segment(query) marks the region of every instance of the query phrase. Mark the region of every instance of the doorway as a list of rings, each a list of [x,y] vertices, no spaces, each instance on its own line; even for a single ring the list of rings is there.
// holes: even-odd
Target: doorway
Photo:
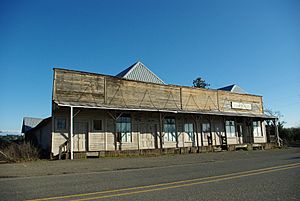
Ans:
[[[242,123],[238,123],[237,126],[238,141],[238,144],[243,144],[243,132],[244,132],[243,128],[243,124]]]
[[[76,151],[87,151],[87,141],[88,127],[88,123],[86,122],[74,122],[74,126],[73,143],[73,150]]]

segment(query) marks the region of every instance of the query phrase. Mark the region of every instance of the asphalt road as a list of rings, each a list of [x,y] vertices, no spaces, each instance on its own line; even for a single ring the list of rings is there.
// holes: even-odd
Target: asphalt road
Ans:
[[[300,148],[295,148],[281,150],[229,152],[200,154],[166,156],[146,158],[99,159],[53,162],[42,162],[19,164],[0,164],[0,200],[28,200],[32,199],[39,200],[152,200],[237,200],[300,200]],[[72,166],[72,171],[67,170]],[[65,171],[62,171],[65,166]]]

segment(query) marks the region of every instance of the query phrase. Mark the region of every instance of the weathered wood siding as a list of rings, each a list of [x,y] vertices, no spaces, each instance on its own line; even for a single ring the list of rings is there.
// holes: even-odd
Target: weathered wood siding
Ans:
[[[239,94],[217,90],[211,90],[188,87],[184,87],[171,85],[164,85],[141,82],[121,79],[115,77],[81,72],[58,69],[54,69],[54,75],[53,100],[57,103],[79,105],[95,106],[127,109],[125,108],[139,109],[189,111],[210,111],[233,112],[255,114],[262,114],[262,97],[253,95]],[[239,109],[234,109],[230,106],[232,101],[237,102],[251,104],[251,110]]]
[[[50,152],[51,142],[51,127],[52,123],[53,122],[49,121],[47,123],[40,127],[32,130],[25,134],[26,135],[25,139],[30,141],[44,151]]]
[[[115,150],[114,138],[115,126],[115,122],[111,116],[105,110],[89,109],[75,109],[74,112],[76,115],[74,118],[74,124],[77,122],[88,122],[88,129],[86,138],[87,142],[86,143],[87,151],[92,151]],[[157,136],[157,148],[160,148],[160,135],[159,114],[154,112],[130,112],[132,131],[132,142],[123,142],[120,149],[125,150],[150,149],[155,149],[155,136]],[[67,121],[67,129],[58,131],[53,125],[52,140],[52,153],[56,156],[59,152],[59,146],[66,142],[69,136],[69,117],[70,113],[69,108],[64,107],[54,111],[54,123],[56,122],[55,118],[60,118],[64,117]],[[176,124],[178,136],[178,147],[192,147],[192,142],[188,141],[187,142],[188,136],[184,131],[184,123],[194,123],[193,119],[182,114],[180,115],[177,114],[179,118],[176,118]],[[103,131],[93,131],[93,120],[97,120],[101,119],[103,122]],[[172,148],[176,147],[176,141],[172,142],[165,141],[163,137],[163,148]],[[199,140],[199,147],[201,144],[201,131],[200,122],[198,122],[198,130],[194,130],[196,136]],[[194,145],[197,146],[196,137]],[[119,143],[117,143],[117,149],[119,149]],[[73,133],[77,133],[75,129]]]
[[[74,119],[74,123],[79,122],[87,122],[88,124],[86,151],[92,151],[115,150],[114,138],[115,126],[115,120],[110,116],[106,110],[76,108],[74,111],[75,115]],[[123,150],[151,149],[155,149],[155,136],[157,136],[157,148],[160,148],[160,139],[159,137],[160,133],[159,114],[156,112],[129,112],[131,117],[132,135],[132,142],[122,143],[121,148]],[[178,138],[178,147],[193,147],[193,142],[188,140],[188,135],[184,129],[184,124],[189,123],[193,124],[195,139],[194,146],[201,145],[201,134],[203,137],[203,145],[208,147],[208,141],[202,130],[202,123],[209,123],[209,118],[211,121],[211,126],[212,142],[214,146],[221,145],[221,136],[225,136],[224,119],[218,116],[203,116],[195,121],[191,115],[181,114],[168,114],[168,116],[176,118],[176,127]],[[58,110],[55,110],[53,114],[54,115],[54,119],[64,117],[67,121],[67,130],[58,131],[54,128],[52,135],[52,152],[55,156],[59,151],[59,146],[68,140],[69,132],[69,120],[70,110],[66,107],[62,107]],[[102,131],[93,131],[93,120],[102,120],[103,124],[103,128]],[[266,143],[266,138],[265,127],[263,123],[263,137],[254,137],[254,143]],[[163,137],[163,148],[175,148],[177,143],[176,141],[172,142],[165,141]],[[227,137],[228,144],[239,144],[236,130],[236,137]],[[119,149],[119,142],[116,148]],[[73,133],[77,133],[75,129]]]
[[[267,139],[266,128],[266,123],[264,122],[263,121],[261,127],[262,125],[262,136],[258,137],[254,137],[254,143],[267,143]]]

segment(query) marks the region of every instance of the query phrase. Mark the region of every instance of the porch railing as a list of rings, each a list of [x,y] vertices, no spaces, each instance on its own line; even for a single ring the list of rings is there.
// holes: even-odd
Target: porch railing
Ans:
[[[67,141],[64,142],[64,143],[59,146],[59,157],[58,155],[59,160],[61,160],[63,155],[65,154],[65,155],[67,159],[67,153],[68,153],[70,149],[69,150],[70,145],[68,144],[71,144]]]

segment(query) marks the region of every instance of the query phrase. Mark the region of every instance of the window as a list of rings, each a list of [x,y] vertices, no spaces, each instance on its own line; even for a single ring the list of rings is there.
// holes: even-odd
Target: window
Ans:
[[[188,141],[193,141],[194,140],[194,136],[193,125],[192,123],[188,123],[184,124],[184,129],[185,133],[189,134],[188,135]]]
[[[235,125],[234,121],[230,120],[228,121],[226,121],[225,125],[226,123],[226,133],[228,137],[234,137],[236,136],[235,131]]]
[[[66,118],[57,118],[56,121],[56,129],[59,130],[66,130],[67,126],[66,125]]]
[[[210,124],[208,123],[203,123],[202,126],[202,131],[204,135],[204,138],[207,138],[210,134]]]
[[[102,131],[103,130],[102,125],[103,127],[102,122],[102,120],[93,120],[93,130],[96,131]]]
[[[124,116],[126,115],[119,117],[116,124],[116,130],[118,135],[118,139],[116,139],[120,142],[132,142],[131,125],[131,117],[129,116]]]
[[[176,141],[176,130],[175,119],[173,118],[168,118],[164,119],[164,137],[165,141]]]
[[[253,133],[254,137],[261,137],[262,135],[260,123],[260,121],[253,121]]]
[[[202,126],[202,131],[205,132],[210,132],[210,127],[209,123],[203,123]]]

